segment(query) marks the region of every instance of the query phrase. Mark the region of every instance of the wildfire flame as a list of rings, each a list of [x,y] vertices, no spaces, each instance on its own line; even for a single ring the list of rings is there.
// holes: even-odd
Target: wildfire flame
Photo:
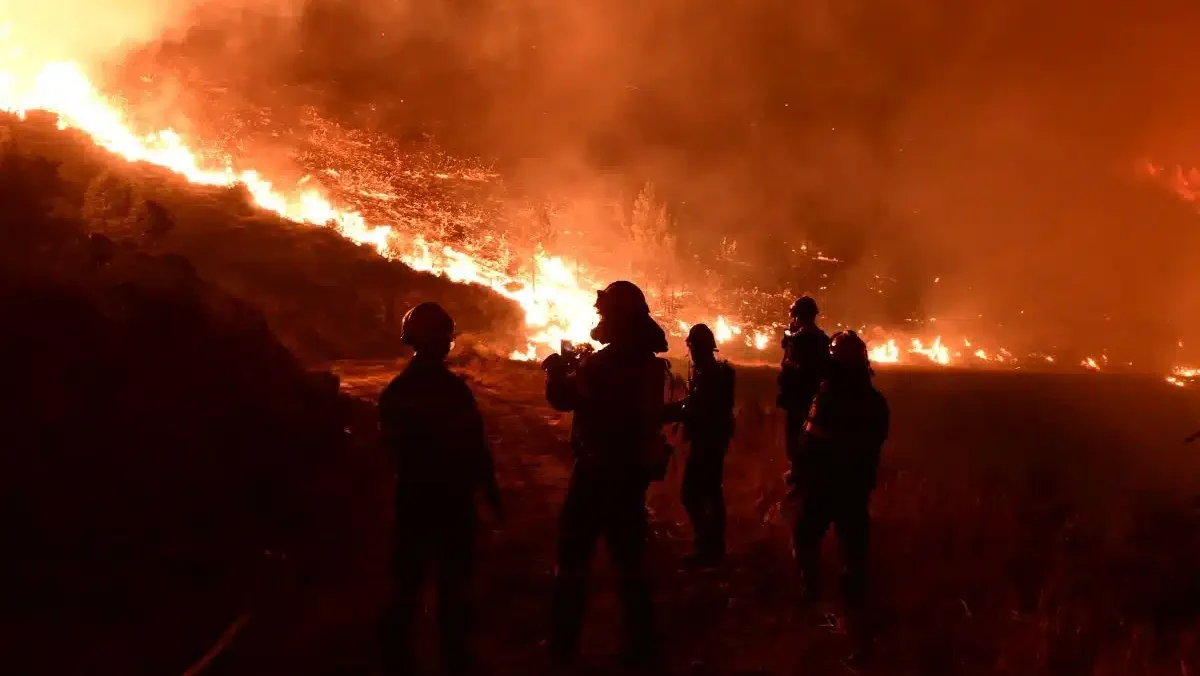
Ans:
[[[752,342],[754,348],[760,351],[765,350],[770,341],[770,336],[768,333],[758,330],[754,332]]]
[[[869,358],[873,361],[879,363],[891,364],[898,363],[900,359],[900,351],[894,339],[888,339],[887,341],[869,349]]]
[[[352,241],[372,246],[381,255],[402,262],[415,269],[442,275],[454,281],[484,285],[521,306],[527,328],[525,349],[512,352],[512,359],[531,360],[556,349],[561,341],[586,342],[596,321],[594,289],[599,287],[586,268],[539,249],[533,257],[537,282],[516,279],[495,262],[429,239],[422,234],[399,233],[391,225],[367,223],[363,215],[354,209],[337,207],[316,189],[281,190],[252,169],[236,169],[230,157],[215,166],[203,163],[178,134],[169,129],[146,134],[135,133],[127,123],[122,110],[94,86],[78,63],[52,62],[22,69],[19,62],[20,48],[0,51],[0,110],[23,116],[36,109],[57,115],[60,128],[72,128],[87,134],[95,143],[128,160],[154,164],[177,173],[193,183],[216,186],[243,185],[257,205],[295,223],[332,227]],[[870,358],[879,364],[908,363],[910,356],[941,365],[959,364],[961,353],[952,354],[939,335],[932,342],[910,337],[908,349],[902,350],[894,337],[883,338],[870,348]],[[760,351],[770,348],[779,327],[756,327],[719,315],[709,322],[720,345],[741,338],[747,346]],[[988,362],[1001,363],[1013,361],[1011,354],[1002,348],[993,353],[977,348],[967,354]],[[1180,387],[1198,376],[1197,369],[1180,367],[1166,380]],[[1099,370],[1097,361],[1090,357],[1081,362],[1085,368]],[[678,319],[679,328],[685,335],[690,323]],[[12,31],[0,30],[0,40],[5,40]],[[1036,355],[1053,364],[1054,356]]]
[[[925,347],[921,340],[913,338],[911,352],[917,354],[925,356],[936,363],[944,365],[949,364],[950,360],[949,350],[942,343],[941,336],[937,336],[930,347]]]
[[[402,250],[391,225],[369,225],[358,211],[337,208],[314,189],[286,194],[252,170],[235,170],[231,159],[219,168],[202,167],[198,157],[172,129],[144,135],[135,134],[125,122],[122,112],[97,91],[77,64],[58,62],[44,65],[29,82],[23,82],[13,72],[0,72],[0,109],[23,116],[30,110],[44,110],[58,115],[60,128],[73,128],[88,134],[97,144],[129,160],[154,164],[178,173],[193,183],[218,186],[244,185],[257,205],[297,223],[332,226],[352,241],[373,246],[381,255],[402,261],[414,269],[432,272],[458,282],[481,284],[518,303],[524,311],[529,333],[527,350],[514,353],[513,358],[533,359],[541,348],[555,349],[561,340],[586,341],[595,320],[593,283],[578,277],[581,268],[541,252],[535,258],[538,283],[518,282],[498,268],[449,246],[435,244],[418,235]]]
[[[1200,377],[1200,368],[1185,366],[1178,366],[1173,369],[1172,374],[1164,379],[1169,383],[1178,387],[1184,387],[1193,382]]]

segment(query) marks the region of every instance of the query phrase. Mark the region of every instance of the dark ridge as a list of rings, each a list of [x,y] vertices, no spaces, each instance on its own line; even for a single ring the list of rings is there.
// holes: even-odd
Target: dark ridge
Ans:
[[[69,664],[102,663],[119,673],[181,673],[212,636],[284,570],[319,577],[339,545],[339,523],[385,513],[376,505],[351,517],[373,494],[382,473],[368,447],[373,420],[369,405],[340,395],[337,376],[309,372],[272,332],[262,311],[202,278],[182,255],[146,253],[135,245],[88,233],[89,224],[73,215],[68,170],[79,167],[23,154],[9,141],[0,151],[0,346],[5,362],[0,413],[0,528],[8,551],[0,565],[2,622],[13,629],[1,669],[8,673],[66,673]],[[81,656],[54,641],[87,634],[114,654]],[[166,636],[152,645],[125,646],[114,636]],[[165,617],[180,624],[171,631],[149,631]]]
[[[33,115],[27,122],[11,116],[0,117],[0,129],[9,155],[41,157],[56,164],[48,173],[59,178],[52,188],[42,181],[31,187],[63,217],[74,221],[89,232],[100,233],[149,253],[179,255],[188,261],[200,276],[261,309],[270,328],[289,349],[307,361],[395,356],[400,350],[398,322],[408,308],[423,300],[438,300],[455,316],[461,333],[487,336],[489,345],[505,352],[517,346],[522,318],[519,307],[487,288],[456,283],[380,257],[370,246],[353,244],[331,228],[292,223],[255,206],[245,188],[206,187],[189,184],[183,178],[153,165],[128,163],[98,147],[80,133],[58,131],[53,117]]]

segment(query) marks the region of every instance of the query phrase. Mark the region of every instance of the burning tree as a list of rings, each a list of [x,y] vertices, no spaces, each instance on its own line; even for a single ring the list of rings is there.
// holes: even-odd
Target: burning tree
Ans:
[[[671,316],[675,309],[671,293],[677,241],[672,232],[673,224],[665,203],[659,200],[653,184],[648,182],[635,199],[628,229],[632,247],[629,260],[630,276],[643,282],[651,292],[657,291],[665,301],[664,311]]]
[[[515,226],[513,230],[519,251],[513,252],[507,236],[503,247],[508,248],[501,263],[512,274],[517,275],[522,267],[527,268],[531,286],[536,288],[538,281],[538,257],[544,254],[553,244],[557,238],[558,231],[552,218],[551,207],[542,201],[527,204],[516,213]]]

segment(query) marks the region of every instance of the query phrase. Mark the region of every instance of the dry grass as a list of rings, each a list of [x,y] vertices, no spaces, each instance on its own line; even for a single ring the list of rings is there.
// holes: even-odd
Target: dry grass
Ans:
[[[886,372],[879,379],[898,417],[875,502],[873,623],[877,628],[878,661],[868,674],[1194,674],[1200,598],[1200,522],[1185,490],[1200,468],[1190,448],[1178,445],[1194,400],[1158,383],[1072,377]],[[732,553],[724,570],[699,573],[680,571],[678,561],[690,548],[688,528],[677,498],[680,465],[651,494],[654,531],[652,562],[671,673],[839,673],[849,646],[844,636],[823,625],[825,613],[840,613],[837,602],[810,609],[800,605],[786,522],[778,517],[763,524],[764,497],[776,496],[782,471],[782,418],[770,407],[772,372],[741,370],[739,431],[726,466]],[[480,645],[486,661],[504,673],[542,673],[555,522],[567,475],[566,418],[547,410],[541,400],[541,374],[529,366],[467,356],[462,360],[487,414],[512,515],[508,529],[487,539],[480,570]],[[603,670],[617,645],[619,620],[610,573],[599,559],[586,650],[590,666]],[[378,382],[396,366],[376,364],[343,370],[351,385]],[[1151,418],[1162,424],[1161,431],[1144,426]],[[1123,405],[1126,421],[1110,415]],[[831,541],[829,565],[837,565]],[[363,655],[342,656],[353,664]]]

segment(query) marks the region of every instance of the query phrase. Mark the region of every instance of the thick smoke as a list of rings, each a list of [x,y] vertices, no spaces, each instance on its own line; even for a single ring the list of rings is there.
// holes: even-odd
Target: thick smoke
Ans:
[[[165,2],[158,0],[50,0],[39,2],[27,2],[20,0],[1,0],[0,17],[9,24],[14,38],[19,42],[30,62],[50,60],[66,60],[90,63],[136,45],[158,38],[186,13],[188,2]]]
[[[495,159],[508,175],[533,192],[570,196],[599,175],[619,174],[633,187],[653,179],[676,208],[684,242],[703,259],[725,235],[734,234],[762,286],[812,287],[821,282],[788,273],[778,254],[810,240],[848,263],[829,289],[829,300],[900,317],[912,313],[997,323],[1033,344],[1134,346],[1148,330],[1170,345],[1193,330],[1199,220],[1160,183],[1138,173],[1144,157],[1167,164],[1200,162],[1199,92],[1200,6],[1184,0],[1035,2],[764,0],[699,5],[686,0],[481,3],[468,0],[381,3],[351,0],[297,0],[284,19],[208,10],[189,30],[161,46],[160,61],[244,78],[247,94],[282,107],[290,91],[330,116],[406,138],[432,138],[452,152]],[[860,282],[877,274],[897,280],[883,297],[863,293]]]
[[[268,12],[280,17],[291,16],[300,3],[293,0],[43,0],[36,2],[17,0],[0,0],[0,24],[6,31],[0,34],[11,39],[8,45],[0,42],[4,58],[21,60],[33,64],[59,60],[76,62],[90,66],[123,55],[148,43],[175,38],[179,31],[193,25],[200,10],[218,12],[227,19],[234,10]],[[12,45],[20,45],[19,54],[8,48]]]

